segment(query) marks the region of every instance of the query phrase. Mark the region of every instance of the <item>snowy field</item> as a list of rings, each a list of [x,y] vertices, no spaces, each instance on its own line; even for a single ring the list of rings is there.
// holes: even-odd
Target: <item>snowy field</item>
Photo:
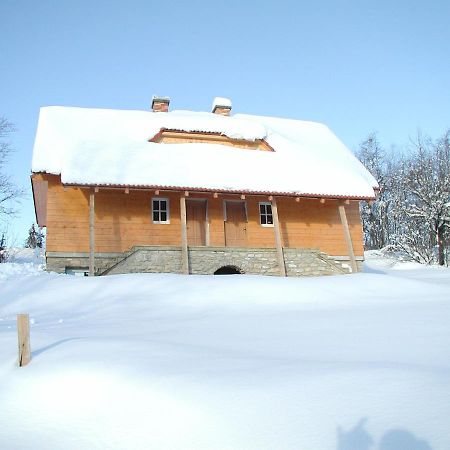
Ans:
[[[16,263],[0,264],[0,450],[158,449],[389,450],[450,450],[450,270],[400,263],[372,254],[364,274],[303,279],[249,276],[120,275],[93,279],[44,273],[37,260],[20,253],[15,256]],[[24,368],[17,367],[15,315],[26,311],[31,316],[32,362]]]

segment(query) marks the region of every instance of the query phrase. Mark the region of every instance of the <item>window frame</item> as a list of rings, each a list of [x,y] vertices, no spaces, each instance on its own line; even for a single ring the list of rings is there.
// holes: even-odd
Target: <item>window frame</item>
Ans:
[[[155,224],[170,224],[170,203],[169,198],[165,197],[152,197],[151,202],[151,213],[152,223]],[[154,218],[154,212],[158,212],[159,218],[161,218],[161,211],[165,211],[160,209],[160,203],[158,203],[159,208],[155,210],[154,205],[154,201],[159,201],[157,202],[165,201],[166,203],[166,220],[164,221],[158,220],[160,221],[155,221]]]
[[[265,227],[274,227],[273,211],[271,202],[263,201],[265,202],[259,202],[258,205],[258,210],[260,226]],[[261,205],[268,206],[270,206],[271,210],[270,214],[268,214],[266,209],[266,213],[261,213]],[[266,217],[266,222],[267,222],[267,217],[271,216],[272,220],[272,223],[266,223],[262,223],[262,220],[261,220],[263,216]]]

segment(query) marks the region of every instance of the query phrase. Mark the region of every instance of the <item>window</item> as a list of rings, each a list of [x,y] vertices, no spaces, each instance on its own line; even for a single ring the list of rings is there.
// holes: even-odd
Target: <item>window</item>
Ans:
[[[273,226],[273,222],[272,207],[271,203],[267,202],[260,202],[259,204],[260,224],[263,226]]]
[[[167,224],[170,223],[169,210],[169,200],[165,198],[152,198],[152,215],[153,223]]]

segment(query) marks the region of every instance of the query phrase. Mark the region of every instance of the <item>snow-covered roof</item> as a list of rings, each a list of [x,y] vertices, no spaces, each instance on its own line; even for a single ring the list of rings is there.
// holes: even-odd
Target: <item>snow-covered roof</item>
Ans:
[[[323,124],[296,120],[239,114],[228,117],[207,112],[176,111],[161,113],[146,111],[92,109],[54,106],[41,108],[33,154],[32,171],[60,175],[63,184],[93,185],[148,186],[152,187],[243,192],[261,192],[297,195],[361,198],[373,198],[376,181],[339,139]],[[254,141],[263,139],[273,148],[274,152],[242,149],[219,144],[191,143],[157,143],[148,141],[162,129],[196,132],[216,133],[235,139]]]

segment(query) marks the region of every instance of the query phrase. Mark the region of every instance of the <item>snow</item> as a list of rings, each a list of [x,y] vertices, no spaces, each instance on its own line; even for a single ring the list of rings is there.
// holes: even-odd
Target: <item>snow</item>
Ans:
[[[373,198],[376,181],[326,126],[310,122],[239,115],[228,117],[210,113],[175,111],[163,114],[143,111],[126,111],[57,107],[41,108],[33,156],[32,171],[61,174],[62,182],[67,184],[151,186],[162,188],[173,188],[281,193],[293,195],[314,195]],[[265,139],[276,151],[270,152],[241,149],[218,144],[161,144],[148,142],[161,128],[220,133],[231,138],[248,140]]]
[[[231,109],[232,107],[232,103],[230,99],[222,97],[215,97],[212,104],[212,109],[213,111],[216,106],[221,107],[227,107]]]
[[[450,334],[449,269],[410,266],[398,271],[403,264],[387,264],[383,256],[371,254],[364,274],[310,278],[286,278],[255,276],[186,276],[170,274],[139,274],[89,278],[44,273],[38,266],[27,271],[4,269],[19,263],[0,264],[0,272],[8,274],[0,280],[0,448],[29,449],[234,449],[379,450],[447,450],[450,446]],[[15,314],[25,312],[30,313],[33,359],[28,367],[16,368],[16,347]]]
[[[0,264],[0,283],[5,279],[10,278],[13,276],[33,276],[40,275],[40,271],[44,270],[45,263],[44,250],[38,248],[34,249],[24,248],[8,248],[8,263]],[[0,300],[1,302],[1,295]]]

